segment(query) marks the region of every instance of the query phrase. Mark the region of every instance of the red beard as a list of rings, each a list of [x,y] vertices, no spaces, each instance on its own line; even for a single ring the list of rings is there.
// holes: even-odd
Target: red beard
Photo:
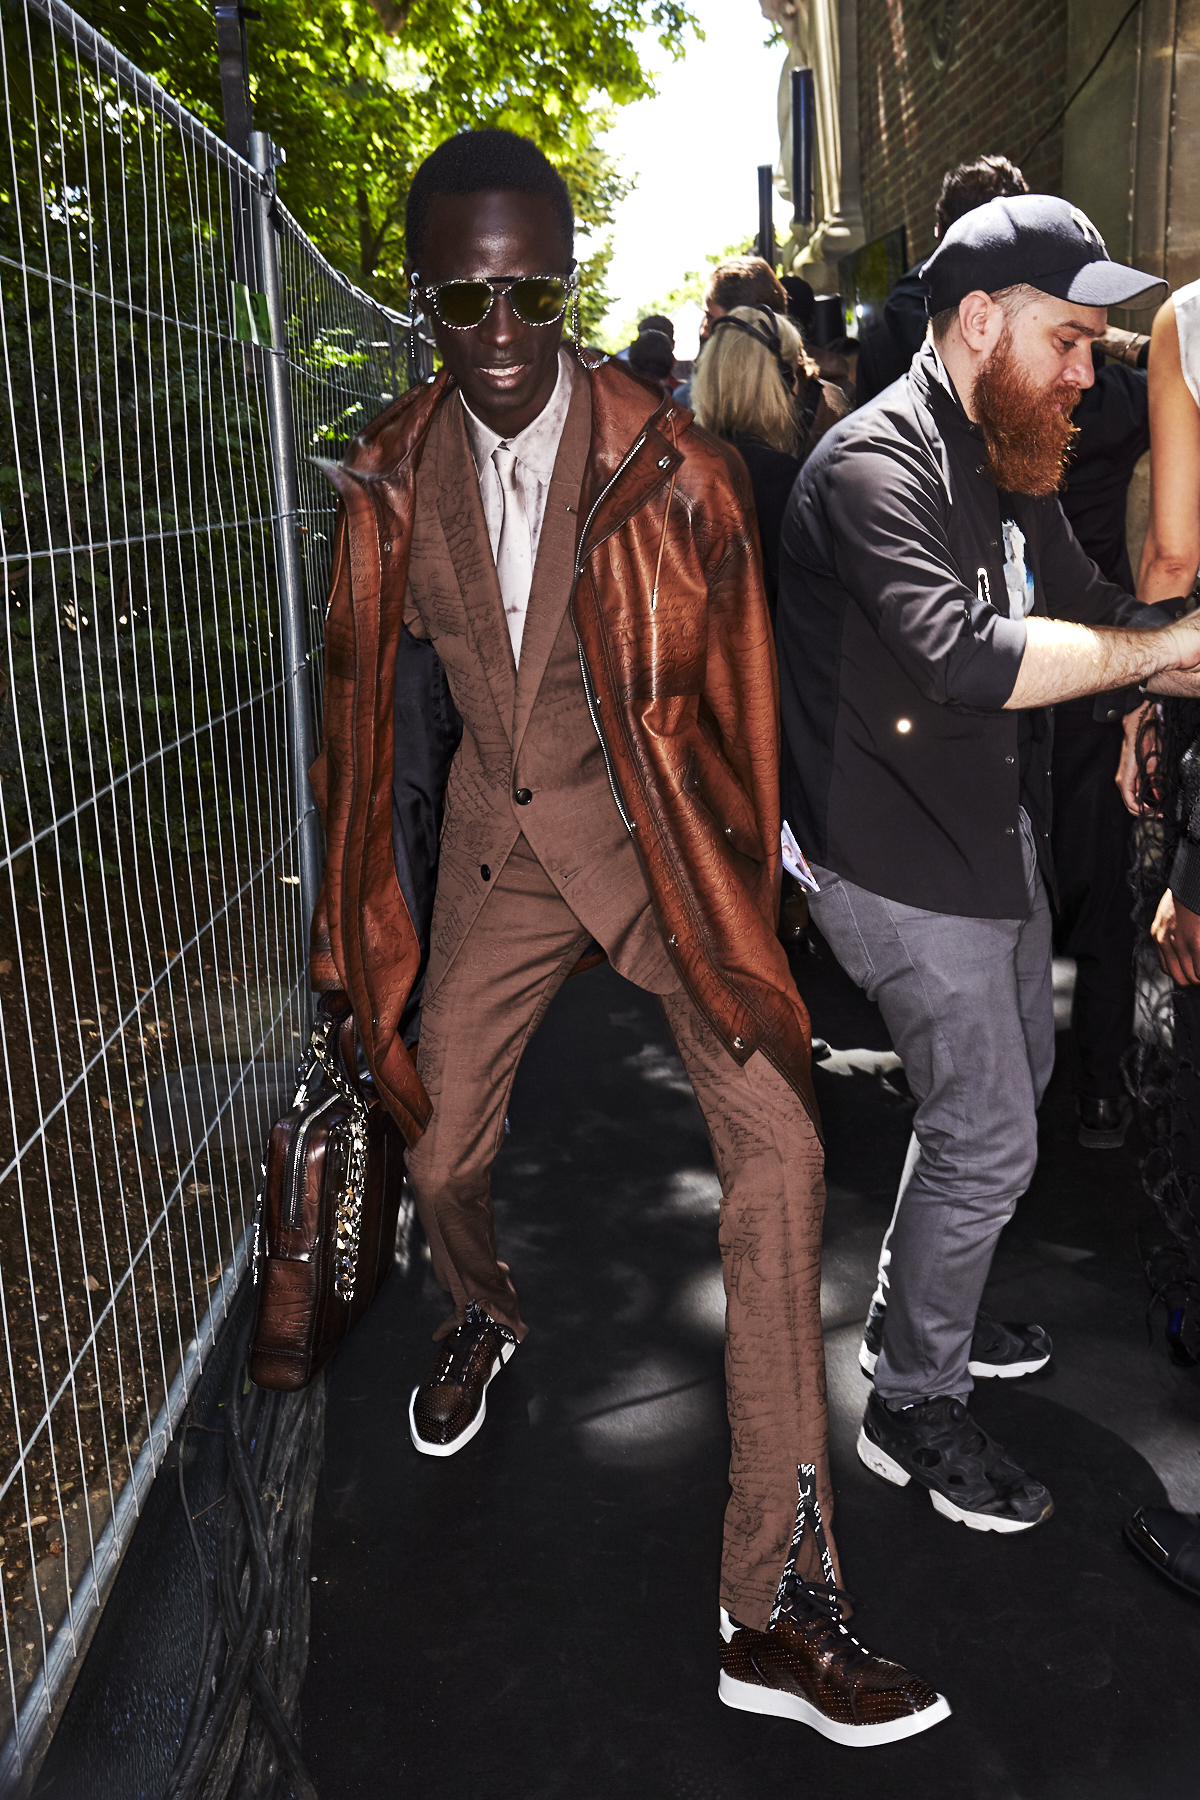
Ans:
[[[1060,487],[1065,475],[1069,450],[1078,433],[1070,418],[1083,390],[1075,386],[1036,387],[1014,356],[1011,330],[1006,323],[1003,336],[977,376],[973,394],[974,409],[984,435],[990,467],[998,489],[1028,496],[1049,496]]]

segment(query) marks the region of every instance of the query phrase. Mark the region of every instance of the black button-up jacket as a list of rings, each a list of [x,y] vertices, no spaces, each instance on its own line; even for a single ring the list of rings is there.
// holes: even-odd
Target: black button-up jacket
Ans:
[[[905,377],[830,431],[807,460],[793,492],[782,534],[777,632],[783,729],[782,810],[809,858],[876,894],[929,910],[976,917],[1021,918],[1029,912],[1018,816],[1023,802],[1035,826],[1043,874],[1054,892],[1049,850],[1051,713],[1002,711],[1014,687],[1026,643],[1026,621],[1010,618],[1001,522],[1012,518],[1025,536],[1025,566],[1034,579],[1034,614],[1092,624],[1163,625],[1179,607],[1145,607],[1102,576],[1071,534],[1058,500],[1000,493],[991,475],[980,430],[940,380],[932,345],[923,346]],[[1022,734],[1027,767],[1021,790]]]

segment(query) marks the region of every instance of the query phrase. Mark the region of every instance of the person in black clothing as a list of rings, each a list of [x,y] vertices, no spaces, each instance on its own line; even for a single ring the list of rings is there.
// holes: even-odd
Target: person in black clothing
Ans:
[[[1128,880],[1132,819],[1115,784],[1124,738],[1116,709],[1084,698],[1056,705],[1051,765],[1054,800],[1052,842],[1059,897],[1054,936],[1056,950],[1077,960],[1072,1027],[1072,1058],[1081,1145],[1090,1149],[1118,1148],[1124,1141],[1131,1115],[1120,1063],[1132,1036],[1134,1007],[1132,898]],[[1130,593],[1135,589],[1125,538],[1126,497],[1136,462],[1150,447],[1147,377],[1140,369],[1106,359],[1099,344],[1094,346],[1095,384],[1084,393],[1072,417],[1078,431],[1060,502],[1078,541],[1108,580]]]
[[[910,1150],[859,1360],[875,1381],[858,1441],[860,1459],[888,1482],[925,1485],[940,1514],[979,1530],[1023,1532],[1050,1515],[1049,1492],[990,1440],[965,1407],[975,1377],[1031,1374],[1050,1358],[1051,1342],[1040,1326],[1007,1327],[978,1310],[997,1241],[1037,1165],[1037,1106],[1054,1062],[1050,762],[1055,704],[1093,692],[1200,694],[1200,620],[1185,619],[1178,594],[1151,608],[1102,575],[1069,530],[1057,497],[1076,404],[1095,379],[1089,345],[1105,331],[1105,309],[1163,287],[1155,277],[1112,263],[1092,222],[1059,197],[1024,195],[995,199],[956,221],[922,272],[932,330],[905,377],[833,429],[803,467],[784,518],[776,631],[783,733],[782,810],[817,883],[811,915],[851,978],[878,1004],[918,1104]]]
[[[632,370],[648,379],[656,381],[669,393],[673,392],[672,373],[675,361],[673,343],[664,333],[654,329],[643,329],[629,349],[628,361]]]
[[[785,276],[780,280],[787,297],[787,316],[797,324],[806,340],[811,334],[815,318],[816,304],[815,292],[810,284],[801,277]]]
[[[793,322],[765,306],[741,306],[715,320],[708,345],[693,380],[692,399],[698,423],[737,446],[749,472],[762,550],[765,590],[773,622],[778,584],[780,530],[790,492],[805,455],[846,409],[836,388],[821,382],[816,367],[806,355],[800,332]]]
[[[867,333],[861,344],[857,364],[855,399],[860,406],[905,374],[924,339],[928,322],[919,264],[907,271],[893,287],[884,308],[884,323]],[[935,213],[935,239],[940,240],[952,224],[968,212],[994,198],[1027,193],[1029,188],[1020,170],[1005,157],[986,154],[945,173]]]
[[[649,314],[638,321],[638,337],[647,332],[654,332],[662,335],[668,340],[674,352],[674,326],[672,320],[665,315]],[[634,345],[628,345],[616,353],[616,360],[629,361]]]

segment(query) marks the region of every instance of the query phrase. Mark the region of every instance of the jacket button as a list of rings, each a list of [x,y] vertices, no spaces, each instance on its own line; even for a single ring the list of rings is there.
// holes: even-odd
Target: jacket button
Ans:
[[[391,541],[388,541],[383,544],[383,549],[385,553],[391,553],[393,546]]]
[[[1005,764],[1011,766],[1014,762],[1014,756],[1010,754],[1005,756]]]
[[[1005,828],[1005,835],[1014,835],[1014,828],[1011,826]]]
[[[744,1049],[745,1047],[744,1039],[740,1036],[735,1036],[733,1040],[734,1048],[740,1051]]]
[[[987,464],[982,463],[976,466],[976,474],[983,475],[987,474],[988,470]]]
[[[523,806],[528,805],[531,801],[533,796],[532,791],[524,787],[515,789],[514,798],[516,803]]]
[[[668,467],[670,460],[670,456],[665,456],[659,460],[657,465],[659,469],[664,469]]]
[[[481,865],[480,872],[481,876],[484,881],[490,880],[490,866],[486,865]]]
[[[1115,721],[1119,716],[1117,708],[1106,710],[1105,717],[1107,721]]]

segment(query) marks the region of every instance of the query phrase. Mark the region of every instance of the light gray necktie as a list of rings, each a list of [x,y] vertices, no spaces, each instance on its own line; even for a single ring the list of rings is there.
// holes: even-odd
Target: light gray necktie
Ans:
[[[532,560],[529,523],[521,488],[516,478],[518,460],[511,448],[502,444],[493,451],[493,460],[501,485],[504,508],[496,555],[497,572],[514,658],[518,664],[532,576]]]

